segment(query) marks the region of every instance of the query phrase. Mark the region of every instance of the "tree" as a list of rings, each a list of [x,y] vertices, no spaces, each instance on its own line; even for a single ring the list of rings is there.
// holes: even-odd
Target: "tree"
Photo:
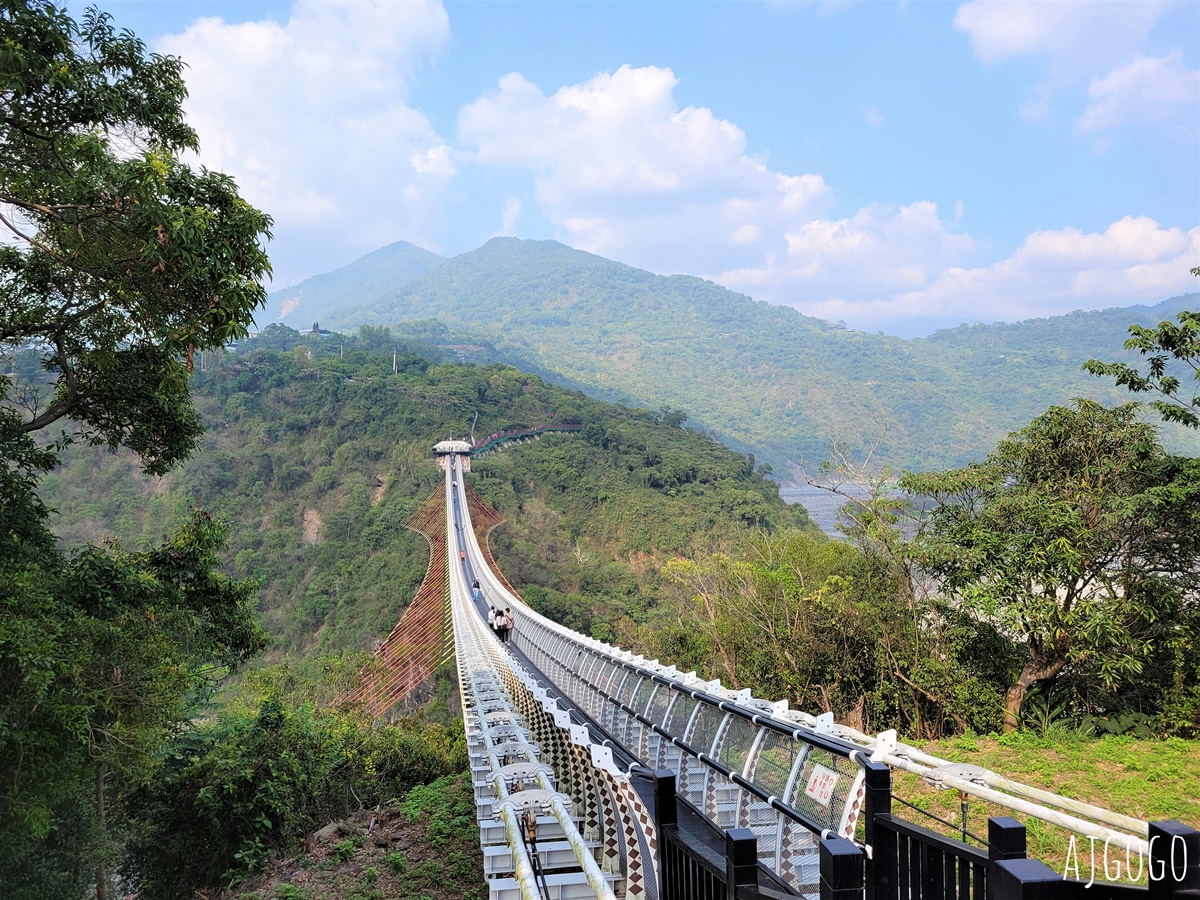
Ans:
[[[1068,667],[1110,689],[1137,679],[1159,646],[1178,641],[1196,609],[1200,540],[1200,462],[1166,455],[1152,427],[1141,420],[1137,403],[1110,409],[1079,399],[1070,408],[1052,407],[1025,428],[1005,438],[984,463],[938,473],[907,474],[900,479],[903,490],[931,498],[931,525],[920,540],[921,561],[980,621],[998,625],[1026,645],[1027,658],[1006,694],[1005,729],[1016,728],[1025,694],[1034,684],[1053,678]]]
[[[1157,393],[1161,396],[1151,401],[1149,405],[1158,412],[1164,421],[1176,422],[1192,428],[1200,428],[1200,385],[1196,386],[1194,396],[1179,395],[1185,388],[1179,376],[1168,369],[1172,361],[1191,371],[1193,381],[1200,382],[1200,313],[1182,310],[1177,316],[1178,324],[1162,320],[1156,329],[1135,325],[1129,328],[1130,338],[1123,344],[1127,350],[1136,350],[1144,357],[1148,357],[1146,373],[1121,362],[1103,363],[1097,360],[1088,360],[1082,367],[1092,375],[1114,377],[1117,384],[1137,393]],[[1200,276],[1200,266],[1190,270],[1193,275]]]
[[[265,294],[260,280],[270,269],[262,244],[272,221],[241,198],[228,176],[184,165],[177,155],[197,148],[196,136],[183,120],[181,61],[149,54],[133,34],[115,31],[108,17],[90,9],[79,24],[47,2],[0,4],[0,283],[0,354],[39,355],[45,378],[0,375],[0,834],[0,878],[6,897],[77,896],[84,890],[87,864],[96,865],[96,898],[106,899],[110,798],[125,785],[144,778],[163,739],[184,725],[219,675],[262,649],[265,638],[254,617],[254,586],[225,578],[215,571],[224,529],[200,512],[159,548],[133,554],[116,545],[63,552],[46,525],[50,514],[36,493],[41,476],[57,464],[57,451],[75,439],[133,449],[150,473],[161,473],[190,454],[201,432],[187,384],[193,354],[243,336]],[[72,425],[54,444],[34,436],[58,422]]]
[[[186,93],[180,60],[146,53],[144,45],[128,32],[116,33],[108,17],[91,8],[79,24],[46,2],[26,2],[0,6],[0,228],[7,236],[0,248],[0,350],[36,347],[53,382],[51,391],[16,390],[10,379],[0,380],[0,405],[33,433],[69,416],[85,439],[133,448],[155,474],[186,456],[202,432],[188,396],[187,376],[194,353],[244,336],[255,308],[266,299],[261,279],[270,269],[261,241],[269,236],[270,218],[243,201],[229,176],[184,165],[177,155],[198,148],[196,135],[184,120],[181,105]]]
[[[105,827],[112,784],[137,783],[145,774],[160,743],[182,726],[226,669],[239,665],[263,647],[266,638],[255,620],[255,590],[251,584],[232,581],[215,571],[224,530],[201,512],[161,547],[132,554],[115,545],[63,554],[45,523],[50,514],[35,492],[39,477],[58,461],[52,449],[39,448],[12,418],[0,418],[0,657],[0,839],[7,851],[0,858],[0,880],[8,897],[79,896],[89,861],[100,868],[98,895],[103,897],[104,864],[112,854]]]
[[[1011,647],[993,629],[976,627],[957,611],[912,597],[896,587],[898,578],[888,559],[870,548],[790,529],[770,533],[750,531],[719,551],[701,550],[688,558],[671,560],[662,570],[668,598],[658,618],[638,632],[637,644],[648,651],[771,699],[787,698],[802,709],[832,711],[840,722],[865,730],[897,727],[918,738],[939,737],[951,729],[992,731],[999,723],[1000,672],[1011,658]]]

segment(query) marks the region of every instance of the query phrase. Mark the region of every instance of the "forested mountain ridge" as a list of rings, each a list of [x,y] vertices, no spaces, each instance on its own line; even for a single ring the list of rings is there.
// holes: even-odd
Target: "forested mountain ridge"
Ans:
[[[611,622],[654,601],[656,560],[689,549],[696,533],[718,537],[742,526],[815,526],[779,498],[778,487],[743,457],[680,425],[682,416],[626,408],[597,401],[502,365],[480,366],[432,361],[385,329],[367,328],[354,338],[314,337],[276,325],[234,353],[207,354],[193,380],[195,402],[207,426],[203,447],[179,468],[160,478],[138,477],[134,460],[126,454],[68,453],[63,467],[45,477],[42,494],[56,511],[56,532],[69,543],[115,536],[131,548],[156,542],[198,506],[229,522],[230,571],[261,581],[261,620],[275,640],[267,660],[314,660],[318,654],[368,649],[390,630],[423,576],[428,554],[424,540],[402,524],[442,477],[430,454],[436,440],[466,433],[478,411],[477,433],[486,434],[514,425],[566,421],[584,424],[579,435],[555,435],[475,461],[473,480],[510,521],[498,534],[500,563],[518,585],[537,583],[549,610],[582,628],[605,634]]]
[[[444,261],[442,257],[403,240],[378,249],[339,269],[311,277],[298,284],[275,290],[268,294],[266,305],[255,317],[261,328],[280,321],[300,330],[309,330],[314,322],[320,322],[348,302],[356,304],[369,301],[377,295],[388,295]]]
[[[881,438],[877,460],[909,468],[928,468],[980,459],[997,441],[1050,405],[1081,396],[1112,404],[1128,400],[1128,394],[1080,370],[1088,358],[1119,359],[1129,324],[1155,324],[1200,300],[1194,293],[1153,306],[1086,312],[1013,324],[962,326],[916,340],[854,331],[741,295],[690,275],[660,276],[552,242],[497,238],[478,249],[449,259],[386,295],[359,291],[321,324],[341,328],[432,318],[492,346],[507,361],[602,397],[680,409],[727,444],[770,461],[785,478],[796,465],[812,470],[826,457],[833,439],[858,447]],[[1195,440],[1187,435],[1167,435],[1169,442]]]

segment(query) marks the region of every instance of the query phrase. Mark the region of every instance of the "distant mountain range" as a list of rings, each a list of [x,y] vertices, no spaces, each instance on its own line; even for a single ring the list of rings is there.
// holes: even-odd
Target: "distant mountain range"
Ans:
[[[320,322],[351,302],[355,304],[369,303],[377,298],[389,297],[399,288],[444,262],[445,258],[403,240],[376,250],[340,269],[308,278],[300,284],[274,291],[269,294],[266,306],[257,316],[257,324],[261,328],[278,321],[300,330],[309,330],[314,322]]]
[[[963,326],[914,340],[854,331],[736,293],[691,276],[660,276],[553,242],[497,238],[478,249],[446,260],[405,242],[383,248],[346,267],[271,295],[271,309],[283,310],[285,322],[306,330],[314,320],[337,330],[436,318],[461,342],[485,344],[495,357],[603,398],[687,411],[690,424],[770,463],[784,479],[815,470],[836,440],[858,455],[878,441],[874,462],[915,469],[960,464],[983,457],[1002,437],[1049,407],[1083,395],[1109,404],[1130,400],[1129,394],[1080,370],[1087,358],[1120,359],[1130,324],[1154,324],[1200,304],[1200,293],[1176,297],[1152,307],[1134,306],[1005,324]],[[1165,436],[1169,446],[1200,453],[1196,435],[1173,430]]]

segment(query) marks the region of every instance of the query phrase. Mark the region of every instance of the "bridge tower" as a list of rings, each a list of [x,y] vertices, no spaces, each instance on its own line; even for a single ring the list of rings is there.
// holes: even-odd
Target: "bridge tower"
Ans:
[[[472,449],[472,444],[464,440],[447,439],[434,445],[433,452],[436,463],[442,470],[446,470],[450,460],[455,457],[459,457],[461,470],[465,472],[470,472],[470,456]]]

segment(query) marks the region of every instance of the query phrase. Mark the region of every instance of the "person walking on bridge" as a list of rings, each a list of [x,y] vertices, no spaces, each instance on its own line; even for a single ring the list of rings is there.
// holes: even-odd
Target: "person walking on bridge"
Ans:
[[[498,612],[494,606],[489,606],[488,618],[487,619],[489,628],[498,636],[500,635],[498,620],[499,620],[499,616]]]
[[[501,640],[505,643],[510,643],[511,634],[515,626],[515,621],[510,607],[506,607],[503,616],[502,635]]]

